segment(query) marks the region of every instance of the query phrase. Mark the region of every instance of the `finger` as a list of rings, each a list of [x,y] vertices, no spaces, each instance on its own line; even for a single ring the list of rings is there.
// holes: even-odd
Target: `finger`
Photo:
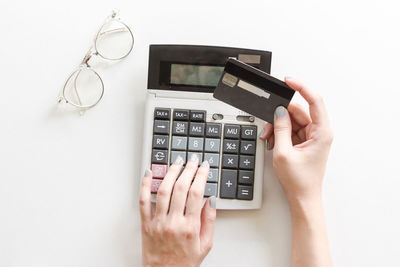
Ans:
[[[267,148],[268,150],[272,150],[274,147],[275,142],[275,138],[273,134],[268,140],[267,144]]]
[[[290,118],[289,114],[286,109],[282,106],[280,106],[275,110],[274,123],[274,135],[275,141],[274,148],[274,152],[277,151],[281,153],[285,153],[285,154],[291,150],[293,145],[292,144],[291,136],[292,134],[292,127]]]
[[[201,211],[202,205],[205,189],[206,182],[208,177],[209,169],[209,165],[208,161],[204,161],[201,166],[198,170],[191,186],[190,187],[189,193],[186,205],[186,210],[185,215],[189,217],[193,217],[199,220]]]
[[[156,216],[165,216],[168,212],[168,210],[170,203],[172,191],[174,184],[182,168],[183,162],[183,161],[182,157],[178,156],[174,163],[169,167],[168,171],[163,180],[157,192],[156,201]]]
[[[142,219],[142,221],[147,221],[151,220],[152,216],[151,197],[151,189],[152,177],[152,173],[150,170],[146,170],[144,177],[143,176],[141,187],[139,199],[140,210],[140,214]]]
[[[311,119],[309,115],[301,105],[297,103],[291,103],[288,107],[288,111],[291,117],[292,121],[296,122],[300,127],[304,127],[311,123]],[[296,131],[298,130],[294,129],[292,129]]]
[[[201,250],[206,253],[211,249],[213,242],[213,238],[216,216],[216,200],[215,196],[210,196],[204,205],[201,215],[201,219],[200,240]]]
[[[324,103],[321,97],[316,93],[298,81],[292,78],[285,78],[285,83],[293,89],[299,92],[302,97],[308,102],[310,111],[311,118],[313,123],[318,124],[323,124],[328,123],[328,118],[326,108]]]
[[[192,154],[191,159],[190,159],[181,175],[176,182],[173,191],[172,198],[171,196],[170,214],[179,215],[183,215],[187,197],[190,186],[194,176],[198,168],[198,164],[199,160],[196,154]]]
[[[273,125],[267,122],[264,126],[263,130],[261,132],[260,131],[259,138],[264,141],[270,137],[273,133]]]

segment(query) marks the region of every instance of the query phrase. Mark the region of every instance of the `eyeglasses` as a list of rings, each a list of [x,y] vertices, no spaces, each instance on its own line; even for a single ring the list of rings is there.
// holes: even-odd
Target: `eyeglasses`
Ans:
[[[94,56],[98,56],[104,59],[113,61],[120,60],[128,56],[132,50],[134,42],[134,37],[129,27],[124,23],[120,19],[114,10],[111,15],[107,18],[97,33],[93,43],[88,52],[87,52],[80,65],[68,78],[65,83],[58,101],[59,103],[63,101],[80,109],[82,115],[85,110],[86,110],[95,106],[101,99],[104,93],[104,84],[100,76],[89,64],[89,60]]]

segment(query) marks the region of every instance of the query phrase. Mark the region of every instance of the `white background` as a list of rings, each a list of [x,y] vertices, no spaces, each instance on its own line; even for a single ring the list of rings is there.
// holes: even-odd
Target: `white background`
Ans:
[[[153,43],[202,44],[265,49],[273,52],[272,74],[279,78],[290,76],[302,79],[324,96],[330,115],[335,137],[326,175],[324,196],[331,249],[335,266],[400,266],[399,252],[400,224],[400,163],[398,138],[400,49],[399,32],[400,19],[398,1],[281,1],[106,1],[59,1],[41,0],[29,1],[1,0],[0,5],[0,267],[25,266],[139,266],[141,253],[137,198],[140,173],[143,110],[147,82],[148,46]],[[267,152],[263,209],[255,211],[218,212],[214,246],[203,266],[290,266],[290,221],[287,204],[276,178],[271,172],[271,154]],[[56,107],[56,99],[66,77],[77,66],[84,55],[98,27],[113,8],[120,9],[122,18],[132,27],[135,37],[135,46],[131,56],[117,64],[100,70],[106,86],[103,101],[83,116]]]

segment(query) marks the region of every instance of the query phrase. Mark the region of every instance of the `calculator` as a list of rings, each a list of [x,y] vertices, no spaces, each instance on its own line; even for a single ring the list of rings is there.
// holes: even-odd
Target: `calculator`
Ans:
[[[208,46],[182,45],[150,45],[149,60],[148,85],[146,103],[144,111],[144,130],[142,170],[151,169],[153,174],[151,190],[153,203],[156,198],[157,191],[170,166],[179,155],[185,163],[195,153],[199,159],[199,165],[206,159],[210,165],[210,169],[203,197],[216,196],[217,209],[261,209],[263,187],[264,169],[264,143],[256,137],[263,128],[265,122],[251,115],[213,98],[213,92],[223,72],[225,62],[230,58],[235,58],[268,73],[270,72],[271,58],[271,52],[266,51],[237,48]]]

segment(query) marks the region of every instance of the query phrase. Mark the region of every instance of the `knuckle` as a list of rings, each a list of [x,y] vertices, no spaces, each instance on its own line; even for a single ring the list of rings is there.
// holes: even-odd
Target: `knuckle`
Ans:
[[[276,123],[274,126],[274,133],[278,133],[278,134],[283,132],[287,132],[290,131],[290,127],[286,124],[284,124]]]
[[[186,190],[186,185],[184,183],[180,182],[179,182],[175,184],[175,189],[173,189],[179,192],[182,192]]]
[[[163,230],[164,235],[169,236],[167,237],[172,237],[176,236],[176,228],[174,227],[170,224],[169,224],[165,226]]]
[[[189,239],[193,239],[196,235],[196,233],[193,227],[185,227],[181,229],[183,230],[182,231],[181,233],[184,238]]]
[[[168,188],[162,187],[160,187],[157,192],[157,195],[161,197],[165,197],[168,196],[169,192],[170,191],[166,189]]]
[[[148,197],[140,196],[139,201],[139,205],[142,207],[146,205],[147,205],[148,201],[149,203],[149,199]]]
[[[279,164],[288,162],[289,158],[288,154],[278,150],[279,151],[274,151],[273,156],[273,163],[275,164]]]
[[[202,193],[205,193],[201,190],[197,188],[192,188],[190,191],[190,195],[194,198],[202,198],[204,194]]]

